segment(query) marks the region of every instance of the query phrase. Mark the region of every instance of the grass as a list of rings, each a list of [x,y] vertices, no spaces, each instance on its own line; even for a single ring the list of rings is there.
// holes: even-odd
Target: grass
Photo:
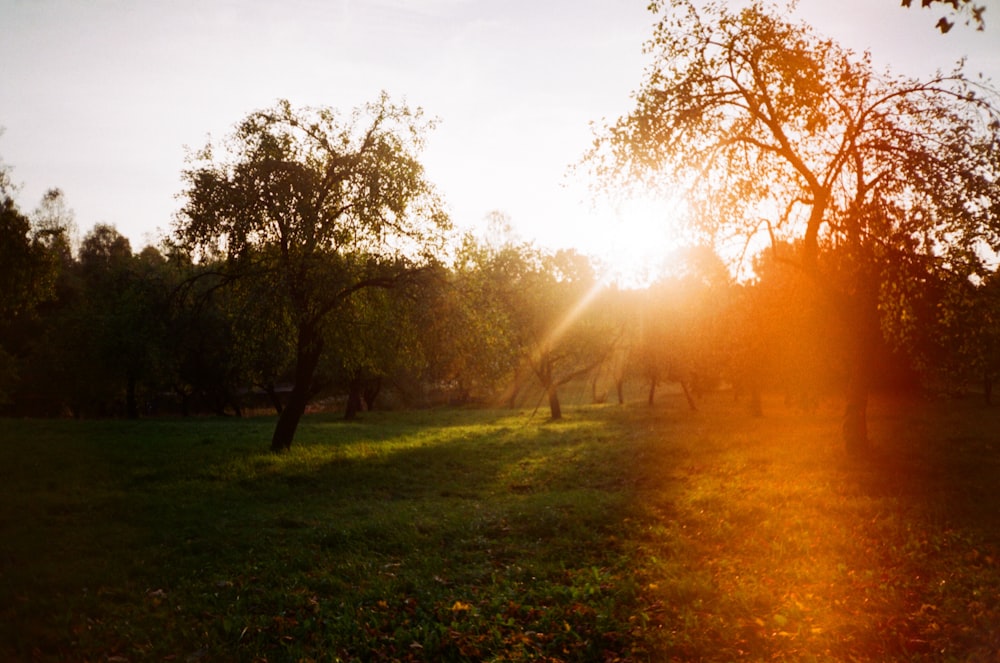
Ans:
[[[877,401],[869,425],[879,451],[868,461],[849,461],[840,450],[836,406],[806,415],[769,402],[765,418],[753,419],[725,396],[714,396],[694,414],[681,405],[571,407],[564,422],[551,423],[525,412],[453,410],[370,414],[354,425],[320,414],[305,419],[290,454],[267,452],[272,418],[121,421],[6,421],[0,434],[0,660],[46,661],[559,660],[575,661],[762,660],[996,660],[1000,647],[1000,445],[997,411],[970,402]]]

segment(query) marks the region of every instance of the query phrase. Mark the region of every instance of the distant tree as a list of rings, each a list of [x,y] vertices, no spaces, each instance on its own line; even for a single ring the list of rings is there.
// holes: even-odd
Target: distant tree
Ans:
[[[991,402],[994,383],[1000,372],[1000,284],[994,271],[978,284],[946,270],[936,270],[913,275],[911,279],[900,279],[887,289],[885,296],[886,305],[896,310],[898,314],[886,319],[885,323],[896,346],[911,359],[924,381],[932,390],[950,393],[964,393],[973,385],[982,390],[987,402]]]
[[[752,398],[752,408],[760,414],[759,391],[764,388],[784,392],[786,402],[811,410],[818,402],[819,397],[843,382],[844,340],[846,333],[827,293],[798,266],[798,246],[784,243],[766,249],[756,256],[753,263],[754,278],[744,285],[732,311],[739,317],[731,322],[732,335],[730,353],[735,382],[741,383]]]
[[[81,296],[74,303],[74,338],[66,339],[68,353],[76,354],[75,363],[82,371],[75,379],[85,381],[83,406],[95,409],[98,414],[123,414],[129,418],[139,418],[143,409],[142,394],[147,394],[161,383],[168,289],[168,281],[164,276],[165,259],[156,249],[147,248],[137,255],[133,255],[129,240],[109,224],[98,224],[82,239],[78,260],[82,286]]]
[[[176,224],[176,236],[196,253],[226,256],[226,277],[258,280],[269,285],[282,300],[295,336],[294,385],[272,436],[271,448],[276,451],[288,449],[314,387],[313,380],[324,352],[324,325],[353,294],[368,287],[391,287],[421,265],[437,250],[449,223],[417,157],[425,133],[431,126],[418,110],[394,104],[385,96],[343,118],[330,108],[295,109],[286,101],[247,116],[219,151],[211,145],[192,155],[183,176],[186,184],[184,205]]]
[[[616,341],[607,322],[592,307],[601,290],[592,265],[586,257],[572,250],[565,250],[549,253],[522,245],[508,247],[500,257],[508,290],[503,296],[513,333],[513,339],[520,356],[520,364],[513,377],[510,393],[517,394],[528,375],[534,376],[548,402],[551,419],[556,420],[563,418],[559,389],[568,383],[587,377],[608,359]]]
[[[971,317],[969,326],[958,330],[961,335],[960,348],[966,351],[968,358],[967,364],[973,379],[981,379],[984,397],[988,404],[992,403],[994,388],[1000,377],[1000,279],[996,271],[975,289],[972,308],[967,306],[961,309]]]
[[[608,401],[608,390],[606,385],[610,384],[614,388],[616,402],[620,405],[625,403],[625,385],[633,367],[629,364],[634,358],[637,341],[637,330],[639,317],[639,302],[636,291],[622,288],[616,282],[602,288],[595,297],[590,307],[593,327],[606,331],[608,339],[614,340],[601,365],[591,373],[591,399],[595,404]]]
[[[638,364],[640,373],[648,384],[647,401],[651,406],[654,402],[656,390],[662,383],[671,382],[680,385],[690,408],[696,410],[695,392],[704,391],[717,381],[722,373],[723,341],[729,335],[721,326],[729,297],[731,278],[722,261],[708,247],[695,247],[678,252],[674,257],[672,274],[661,278],[646,289],[641,307],[639,339],[633,360]]]
[[[64,266],[68,266],[72,259],[77,243],[77,228],[73,212],[67,205],[63,191],[57,188],[52,188],[47,191],[31,216],[33,232],[37,238],[59,256]]]
[[[108,224],[100,223],[94,226],[85,236],[82,241],[79,253],[79,261],[80,267],[84,274],[103,285],[114,285],[113,280],[119,276],[116,272],[124,269],[133,256],[130,241],[113,226]]]
[[[959,71],[921,82],[877,75],[868,62],[757,1],[739,9],[715,2],[702,13],[690,2],[653,2],[661,17],[649,47],[653,60],[632,112],[607,129],[592,154],[598,170],[617,186],[634,181],[686,191],[695,225],[718,240],[740,236],[749,247],[789,240],[801,242],[800,267],[830,291],[845,325],[854,330],[851,376],[843,427],[845,445],[851,453],[867,449],[866,411],[882,316],[894,314],[878,305],[883,286],[904,273],[898,266],[936,263],[958,272],[982,271],[982,247],[1000,248],[1000,150],[1000,114],[992,104],[996,93],[970,81]],[[820,254],[837,250],[836,273],[825,273]]]
[[[418,326],[422,317],[419,313],[427,303],[421,279],[393,289],[367,289],[358,293],[331,320],[327,330],[328,356],[321,367],[321,371],[337,392],[347,394],[344,416],[345,420],[355,420],[362,411],[372,410],[377,399],[386,387],[392,387],[397,395],[406,400],[419,392],[422,373],[429,362]]]
[[[0,203],[0,271],[0,319],[9,323],[23,316],[29,315],[41,301],[51,293],[55,273],[45,247],[33,239],[28,218],[20,212],[12,199],[6,196]]]
[[[21,373],[37,333],[38,314],[41,306],[55,296],[55,285],[59,272],[59,256],[50,248],[47,237],[33,230],[30,219],[19,210],[13,198],[14,191],[7,168],[0,161],[0,404],[9,403],[18,385]]]
[[[167,303],[164,310],[165,326],[163,378],[165,390],[172,391],[178,400],[181,413],[186,416],[196,411],[211,411],[222,416],[230,406],[237,415],[243,414],[239,394],[255,383],[251,364],[259,353],[268,355],[267,361],[276,361],[279,355],[277,346],[260,349],[256,330],[280,318],[265,305],[268,300],[266,289],[262,288],[251,295],[242,293],[236,288],[222,288],[215,264],[192,265],[181,253],[174,252],[169,256],[165,274],[168,285]]]
[[[132,255],[129,241],[110,226],[98,225],[88,234],[78,260],[71,259],[56,283],[56,300],[46,307],[44,327],[33,348],[32,369],[28,377],[31,403],[26,405],[32,412],[55,414],[66,408],[75,416],[121,414],[124,408],[125,376],[120,369],[117,341],[124,329],[115,323],[118,297],[128,286],[128,276]]]
[[[459,244],[453,266],[430,302],[432,308],[423,309],[423,345],[430,360],[428,378],[457,402],[498,399],[507,390],[508,401],[516,398],[515,375],[520,359],[519,333],[512,318],[520,300],[516,285],[525,265],[527,248],[501,228],[507,224],[505,216],[495,215],[492,235],[481,239],[466,233]]]
[[[264,392],[279,416],[285,407],[278,390],[280,386],[291,381],[294,368],[296,335],[287,299],[272,288],[267,280],[241,279],[230,283],[230,287],[217,293],[233,337],[230,349],[233,363],[232,369],[244,385],[252,385]]]

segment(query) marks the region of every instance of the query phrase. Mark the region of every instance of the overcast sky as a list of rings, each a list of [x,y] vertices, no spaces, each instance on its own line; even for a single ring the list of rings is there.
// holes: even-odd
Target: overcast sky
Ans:
[[[440,119],[440,126],[429,136],[424,162],[459,226],[474,226],[492,210],[506,211],[521,234],[546,246],[576,245],[591,253],[618,241],[606,228],[606,212],[592,212],[584,183],[567,177],[567,168],[583,155],[593,138],[589,124],[627,112],[630,92],[640,84],[644,60],[642,46],[654,21],[645,0],[326,0],[0,0],[0,156],[21,188],[17,203],[29,213],[49,187],[61,187],[83,233],[99,222],[111,223],[130,238],[135,250],[170,228],[186,146],[201,147],[209,134],[219,139],[244,115],[284,97],[297,105],[327,105],[347,110],[375,98],[382,89]],[[968,54],[968,71],[985,71],[1000,84],[1000,0],[988,0],[986,33],[958,26],[944,37],[933,30],[937,15],[928,10],[900,10],[898,0],[799,0],[799,14],[847,46],[872,50],[876,63],[919,75]]]

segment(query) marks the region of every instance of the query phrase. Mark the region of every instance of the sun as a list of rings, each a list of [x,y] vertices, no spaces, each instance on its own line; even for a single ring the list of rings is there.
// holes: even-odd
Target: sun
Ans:
[[[690,236],[684,229],[685,205],[677,198],[659,197],[650,194],[630,197],[602,207],[596,207],[587,222],[580,224],[575,241],[580,250],[596,257],[605,271],[605,278],[626,287],[640,287],[646,285],[667,270],[670,257],[679,249],[691,243]]]

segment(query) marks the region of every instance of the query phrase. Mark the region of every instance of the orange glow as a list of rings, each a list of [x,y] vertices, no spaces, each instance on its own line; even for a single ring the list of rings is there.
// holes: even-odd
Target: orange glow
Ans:
[[[585,252],[595,255],[605,269],[605,280],[617,282],[625,287],[644,286],[668,269],[668,260],[678,249],[693,243],[691,235],[684,227],[686,205],[678,198],[665,198],[649,194],[630,197],[598,210],[578,227],[574,243]]]

